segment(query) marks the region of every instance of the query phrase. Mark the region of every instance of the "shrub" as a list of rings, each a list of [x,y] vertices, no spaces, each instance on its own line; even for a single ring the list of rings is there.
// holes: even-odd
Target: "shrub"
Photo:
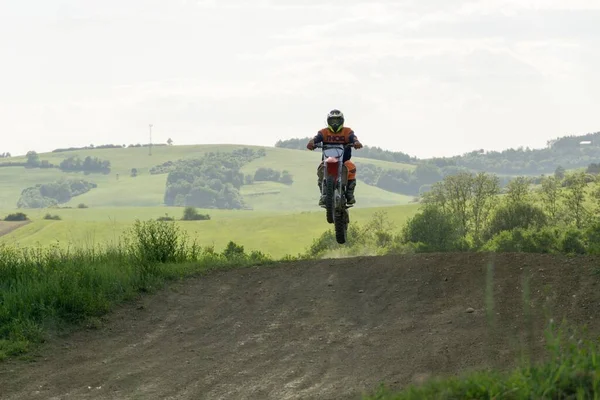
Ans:
[[[487,241],[503,231],[511,231],[518,228],[524,229],[533,228],[541,228],[547,225],[548,221],[546,215],[541,208],[529,203],[521,202],[513,202],[504,205],[498,208],[493,215],[484,236]]]
[[[196,209],[194,207],[188,206],[189,207],[185,207],[184,212],[182,219],[182,220],[186,221],[205,220],[210,220],[210,215],[206,214],[202,214],[198,213]]]
[[[142,265],[147,265],[157,263],[167,263],[180,261],[185,258],[185,242],[178,226],[174,222],[166,223],[151,220],[143,222],[136,220],[130,231],[131,236],[134,240],[131,247],[132,254],[137,262]]]
[[[584,235],[582,231],[576,229],[570,228],[565,231],[561,239],[560,244],[560,249],[563,253],[568,254],[586,254],[586,247],[584,243]]]
[[[29,219],[26,214],[25,214],[21,212],[16,212],[18,213],[14,213],[7,215],[4,219],[4,221],[25,221],[29,220]]]
[[[61,220],[61,217],[58,215],[52,215],[49,213],[47,213],[44,217],[45,220]]]
[[[389,222],[388,213],[379,211],[375,213],[372,219],[364,228],[364,234],[370,236],[376,247],[384,248],[392,244],[396,238],[393,233],[395,227],[393,223]]]
[[[235,243],[232,241],[230,241],[224,250],[222,254],[226,259],[231,259],[240,258],[245,256],[244,246],[239,245]]]
[[[273,169],[272,168],[268,168],[260,167],[262,168],[258,168],[254,175],[254,181],[272,181],[277,182],[280,180],[281,176],[281,172]]]
[[[442,211],[438,208],[434,206],[426,206],[422,211],[409,220],[403,229],[403,243],[420,243],[416,250],[421,252],[430,251],[447,251],[463,249],[467,248],[466,244],[460,237],[455,224],[451,215]]]
[[[279,181],[284,184],[288,185],[292,185],[294,181],[293,178],[293,177],[289,171],[285,170],[283,172],[282,170],[281,176]]]
[[[78,204],[77,208],[81,209],[90,208],[86,205],[87,204],[81,203],[79,204]]]
[[[503,231],[497,234],[484,245],[482,251],[503,252],[517,252],[540,253],[555,253],[560,252],[561,246],[561,232],[557,229],[548,228],[540,229],[527,229],[518,228],[508,231]]]

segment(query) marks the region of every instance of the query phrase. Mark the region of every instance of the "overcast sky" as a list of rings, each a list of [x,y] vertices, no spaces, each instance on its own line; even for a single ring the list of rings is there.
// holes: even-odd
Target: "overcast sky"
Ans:
[[[0,150],[23,155],[27,150],[48,151],[58,147],[111,143],[126,144],[148,141],[148,124],[152,122],[154,142],[164,142],[170,136],[176,144],[209,143],[235,143],[273,145],[276,140],[314,135],[324,124],[327,111],[339,107],[362,142],[422,157],[452,155],[476,149],[499,149],[522,146],[543,147],[549,138],[600,131],[600,0],[171,0],[0,0]]]

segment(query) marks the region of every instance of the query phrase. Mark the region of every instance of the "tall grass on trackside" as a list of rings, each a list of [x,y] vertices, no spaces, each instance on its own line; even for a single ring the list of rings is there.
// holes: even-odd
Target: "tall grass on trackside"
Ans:
[[[43,341],[49,331],[71,326],[91,318],[98,318],[109,311],[117,304],[133,298],[141,292],[154,290],[166,281],[211,269],[263,264],[273,261],[270,257],[260,252],[245,253],[243,247],[231,242],[223,252],[219,253],[211,247],[202,248],[195,243],[188,240],[175,223],[153,221],[137,222],[116,246],[81,249],[65,249],[58,246],[43,248],[19,248],[0,246],[0,359],[26,353],[34,346]]]

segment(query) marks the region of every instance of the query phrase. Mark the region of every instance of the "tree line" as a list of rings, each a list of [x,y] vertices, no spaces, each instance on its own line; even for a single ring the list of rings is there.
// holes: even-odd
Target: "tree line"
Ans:
[[[490,251],[522,251],[548,253],[553,252],[584,254],[600,252],[600,178],[582,172],[566,174],[563,178],[552,176],[543,177],[537,189],[531,190],[531,179],[524,176],[517,177],[508,183],[505,190],[501,190],[497,176],[484,173],[464,173],[447,177],[432,186],[431,190],[423,196],[423,209],[405,225],[403,232],[403,244],[411,244],[423,251],[479,250]]]
[[[92,173],[99,173],[106,174],[110,173],[111,169],[110,167],[111,165],[110,161],[106,160],[102,160],[97,157],[86,156],[83,160],[78,156],[72,156],[65,159],[59,164],[59,168],[63,171],[68,172],[83,172],[87,174]]]
[[[558,167],[569,169],[582,168],[596,162],[600,159],[600,132],[581,135],[575,135],[567,136],[548,141],[546,148],[534,149],[520,147],[516,149],[512,148],[501,151],[486,151],[481,149],[450,157],[437,157],[426,159],[420,159],[402,152],[394,152],[374,147],[365,146],[361,151],[360,157],[401,163],[416,164],[432,164],[439,168],[447,168],[451,167],[474,172],[485,172],[508,175],[537,175],[553,173]],[[303,150],[310,137],[276,141],[275,147]]]
[[[99,173],[108,174],[111,170],[111,165],[110,161],[101,159],[97,157],[86,156],[83,160],[78,156],[72,156],[62,160],[60,164],[56,165],[46,160],[41,160],[39,154],[33,150],[26,153],[26,161],[22,162],[15,162],[1,163],[0,167],[16,167],[18,166],[28,168],[57,168],[65,172],[84,172],[85,174],[94,173]]]
[[[107,149],[114,149],[144,147],[159,147],[170,146],[174,144],[171,138],[169,138],[166,143],[155,143],[139,144],[141,143],[125,145],[127,144],[118,145],[112,144],[97,145],[91,144],[87,146],[78,147],[58,148],[51,151],[55,153],[60,152],[64,152],[82,150]]]

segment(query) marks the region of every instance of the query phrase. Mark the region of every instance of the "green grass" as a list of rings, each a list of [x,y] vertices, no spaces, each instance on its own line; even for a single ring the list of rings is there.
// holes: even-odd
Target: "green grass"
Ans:
[[[412,385],[397,393],[382,385],[375,394],[362,397],[366,400],[413,400],[422,399],[443,400],[466,399],[512,399],[516,400],[537,399],[600,399],[600,346],[598,342],[581,340],[563,328],[550,327],[547,331],[548,360],[536,365],[523,364],[512,372],[502,373],[496,371],[474,372],[467,375],[444,379],[433,379],[420,386]]]
[[[275,257],[303,252],[311,243],[325,231],[333,227],[326,222],[323,209],[315,206],[316,211],[292,214],[261,211],[227,210],[214,210],[198,209],[200,213],[209,213],[212,220],[176,222],[178,226],[203,246],[214,245],[219,248],[224,246],[231,240],[241,244],[250,250],[260,250]],[[183,207],[146,207],[108,208],[70,209],[52,209],[51,213],[60,217],[61,221],[43,220],[48,209],[30,210],[26,211],[32,222],[0,238],[0,243],[16,245],[23,247],[49,244],[58,242],[60,246],[93,247],[98,244],[115,243],[120,238],[136,219],[145,220],[158,218],[166,213],[179,219],[183,214]],[[417,203],[413,205],[375,208],[351,209],[351,222],[367,223],[377,211],[386,211],[389,220],[399,228],[407,219],[415,214],[418,208]],[[2,215],[6,215],[9,210],[5,210]]]
[[[220,151],[227,152],[246,147],[258,149],[262,147],[245,145],[190,145],[186,146],[154,147],[150,157],[147,148],[130,148],[87,150],[40,154],[40,159],[49,161],[57,165],[64,159],[76,155],[82,158],[89,156],[111,161],[111,173],[107,175],[100,174],[64,173],[57,169],[28,169],[21,167],[0,168],[0,180],[2,187],[0,194],[0,209],[11,209],[15,207],[23,189],[39,183],[45,183],[57,180],[63,177],[78,177],[97,183],[98,187],[85,194],[72,199],[66,206],[75,206],[81,202],[93,207],[123,207],[127,206],[144,207],[162,206],[167,175],[149,175],[149,168],[166,162],[181,159],[202,157],[205,153]],[[241,194],[248,194],[247,200],[250,206],[259,211],[283,210],[292,212],[312,209],[317,200],[316,167],[320,160],[320,152],[302,151],[278,148],[265,147],[267,155],[243,167],[244,174],[253,174],[259,167],[269,167],[281,170],[287,170],[295,177],[292,185],[258,183],[244,187]],[[358,182],[357,193],[360,207],[370,207],[405,204],[411,201],[412,197],[385,191],[375,187]],[[414,169],[413,165],[394,163],[357,157],[355,161],[391,169]],[[139,175],[135,178],[130,177],[131,168],[137,168]],[[15,157],[10,161],[25,161],[25,157]],[[360,168],[357,174],[360,180]]]

